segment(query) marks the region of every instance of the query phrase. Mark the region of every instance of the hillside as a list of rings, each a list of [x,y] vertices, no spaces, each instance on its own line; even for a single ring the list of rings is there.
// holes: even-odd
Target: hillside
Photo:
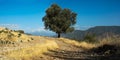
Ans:
[[[20,32],[12,30],[7,29],[5,28],[1,28],[2,33],[1,31],[0,35],[2,36],[3,35],[3,37],[0,38],[3,39],[1,40],[2,42],[5,41],[13,42],[14,40],[14,44],[3,42],[5,43],[0,43],[0,60],[97,60],[95,59],[100,60],[106,60],[106,57],[109,60],[119,60],[120,54],[120,37],[118,38],[114,38],[110,37],[102,40],[97,43],[90,43],[83,41],[78,41],[65,38],[55,38],[49,37],[37,36],[25,35],[24,33],[20,33],[24,36],[25,36],[25,39],[21,38],[23,37],[18,37],[18,35]],[[23,42],[19,42],[16,40],[19,39],[23,39]],[[13,39],[9,39],[9,36],[7,36],[11,34],[13,34],[11,38]],[[28,41],[27,38],[32,38],[32,40]],[[3,38],[5,39],[6,37],[6,40],[2,40],[4,39]],[[17,39],[15,39],[16,37]],[[5,33],[6,32],[8,33]],[[4,36],[5,35],[5,38]]]
[[[11,30],[6,28],[0,27],[0,40],[1,44],[3,42],[9,43],[22,42],[27,42],[33,40],[32,37],[28,36],[25,34],[23,33],[25,32],[21,32],[18,30],[19,31],[15,30]]]
[[[37,56],[42,56],[43,51],[44,52],[46,52],[49,50],[47,49],[54,50],[56,48],[58,48],[58,46],[56,42],[55,43],[54,39],[49,40],[49,38],[47,37],[33,36],[24,34],[24,32],[20,30],[11,30],[6,28],[0,27],[0,60],[35,60],[30,58],[35,58]]]
[[[15,44],[13,45],[15,46],[8,46],[7,44],[7,47],[1,47],[0,50],[1,51],[0,54],[0,60],[97,60],[95,59],[100,60],[106,60],[106,57],[109,60],[119,60],[120,54],[119,56],[120,52],[120,48],[119,50],[120,45],[120,41],[116,41],[115,43],[109,41],[103,43],[106,43],[106,44],[101,45],[102,43],[96,44],[98,45],[85,42],[79,42],[77,41],[64,38],[58,38],[60,39],[56,38],[45,37],[37,36],[31,36],[35,39],[33,41],[25,43]],[[109,42],[109,44],[107,43]],[[112,43],[114,44],[111,44]]]
[[[68,38],[72,39],[81,40],[85,37],[86,34],[91,33],[89,34],[93,34],[97,37],[101,37],[102,38],[107,36],[108,35],[120,35],[120,26],[98,26],[90,28],[89,29],[84,31],[78,30],[73,31],[72,33],[62,34],[62,36]]]

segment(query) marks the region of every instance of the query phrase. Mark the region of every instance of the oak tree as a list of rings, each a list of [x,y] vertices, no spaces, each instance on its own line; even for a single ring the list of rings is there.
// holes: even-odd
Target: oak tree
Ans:
[[[44,23],[45,29],[48,29],[58,34],[58,38],[60,38],[62,32],[63,33],[72,32],[74,29],[73,25],[76,23],[76,18],[77,14],[73,12],[69,9],[65,8],[63,9],[59,6],[56,4],[52,4],[46,11],[46,15],[44,16],[42,20]]]

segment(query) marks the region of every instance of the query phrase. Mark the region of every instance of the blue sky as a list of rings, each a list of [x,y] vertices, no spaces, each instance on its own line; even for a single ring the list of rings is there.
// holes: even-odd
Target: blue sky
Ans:
[[[120,0],[0,0],[0,25],[2,25],[2,26],[7,24],[12,25],[17,25],[17,29],[22,29],[26,31],[27,32],[40,31],[45,32],[44,27],[44,25],[42,21],[42,18],[45,14],[45,10],[49,7],[50,7],[51,4],[55,3],[62,7],[63,8],[68,8],[72,10],[72,11],[77,13],[78,14],[77,17],[77,22],[75,26],[76,29],[86,29],[90,27],[97,26],[111,26],[113,25],[120,26]]]

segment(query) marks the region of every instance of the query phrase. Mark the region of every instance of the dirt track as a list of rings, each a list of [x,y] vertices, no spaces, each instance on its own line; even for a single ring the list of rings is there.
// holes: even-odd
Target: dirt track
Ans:
[[[90,52],[86,50],[82,49],[84,48],[74,46],[70,44],[64,43],[63,41],[57,40],[56,41],[60,47],[60,48],[53,51],[54,50],[48,50],[51,52],[47,53],[44,53],[45,57],[46,55],[45,59],[48,60],[107,60],[105,59],[110,60],[119,60],[120,58],[119,59],[120,55],[115,55],[117,56],[111,55],[102,55],[96,54],[92,52]],[[44,57],[41,58],[44,59]]]

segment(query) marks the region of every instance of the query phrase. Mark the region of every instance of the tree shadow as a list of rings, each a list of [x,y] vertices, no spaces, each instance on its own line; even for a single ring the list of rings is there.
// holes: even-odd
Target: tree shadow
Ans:
[[[87,54],[85,52],[73,51],[60,50],[54,51],[55,50],[50,50],[49,49],[50,53],[44,53],[44,55],[48,55],[48,56],[61,59],[66,60],[90,60],[90,59],[85,57],[85,55],[83,58],[82,54]]]
[[[91,58],[91,56],[87,58],[90,58],[90,60],[120,60],[120,55],[106,55],[102,56],[98,55],[100,56],[93,56]]]
[[[61,50],[57,49],[59,50],[49,50],[49,53],[44,53],[44,55],[48,55],[48,56],[60,59],[67,60],[120,60],[120,54],[114,53],[118,50],[120,50],[115,48],[117,47],[109,45],[104,45],[104,46],[92,49],[88,51],[86,50],[80,51],[82,50],[78,51],[73,51]],[[108,52],[109,50],[109,53],[106,54],[106,52]]]

